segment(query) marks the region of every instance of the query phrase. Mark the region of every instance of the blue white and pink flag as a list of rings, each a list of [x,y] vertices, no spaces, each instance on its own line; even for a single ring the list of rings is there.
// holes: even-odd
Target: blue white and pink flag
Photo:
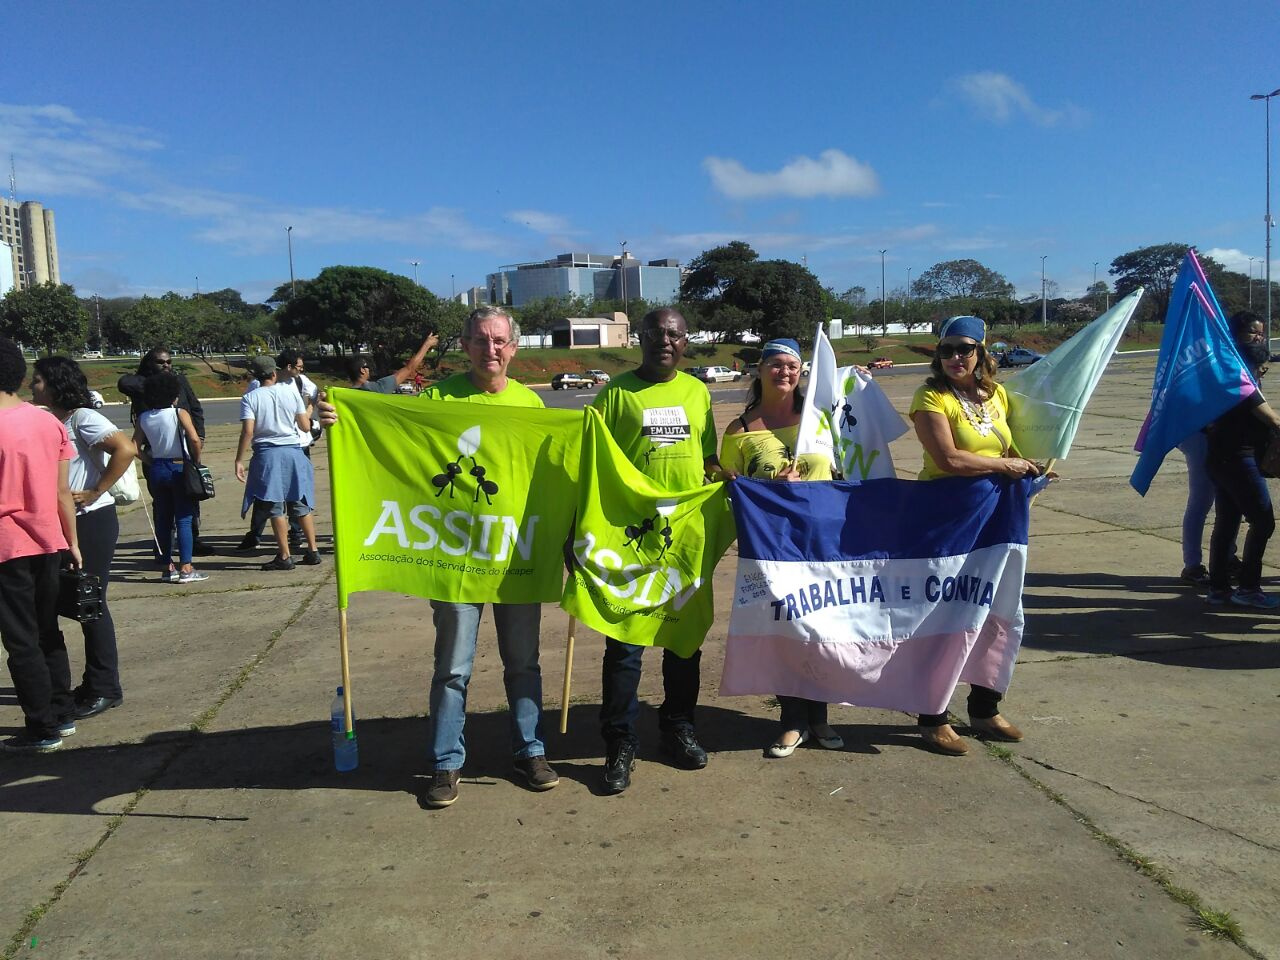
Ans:
[[[1133,488],[1144,496],[1168,452],[1184,439],[1212,422],[1258,389],[1232,338],[1227,320],[1193,251],[1188,249],[1171,293],[1152,390],[1152,404],[1134,447],[1141,454],[1129,480]]]
[[[1012,483],[988,478],[948,478],[927,482],[881,478],[864,482],[763,482],[739,478],[730,491],[738,532],[739,562],[721,685],[721,694],[781,694],[821,701],[933,714],[944,712],[959,681],[975,683],[1003,692],[1009,684],[1023,633],[1022,590],[1026,564],[1029,500],[1043,482],[1028,479]]]

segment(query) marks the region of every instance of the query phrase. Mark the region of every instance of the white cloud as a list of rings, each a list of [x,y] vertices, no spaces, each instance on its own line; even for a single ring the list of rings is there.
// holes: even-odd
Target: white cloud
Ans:
[[[196,239],[234,248],[237,253],[256,254],[280,249],[284,227],[292,224],[294,239],[329,245],[347,244],[354,240],[441,246],[498,252],[508,245],[496,231],[471,223],[460,210],[436,207],[418,213],[398,214],[324,206],[286,208],[260,197],[176,183],[156,170],[150,159],[165,146],[159,137],[145,129],[84,118],[66,106],[0,104],[0,155],[15,154],[19,195],[48,197],[90,195],[111,198],[125,208],[150,211],[194,222]]]
[[[750,172],[738,160],[714,157],[707,157],[703,163],[716,189],[725,196],[735,199],[755,199],[779,196],[802,198],[851,196],[856,197],[873,196],[879,192],[878,177],[870,165],[862,163],[837,149],[826,149],[815,159],[802,156],[792,160],[776,172]]]
[[[1248,275],[1251,271],[1255,278],[1265,278],[1265,258],[1260,256],[1254,256],[1250,265],[1250,255],[1243,251],[1233,248],[1213,248],[1198,252],[1213,259],[1229,270]],[[1272,259],[1272,274],[1273,280],[1280,272],[1280,260]],[[1265,281],[1261,287],[1265,291]]]
[[[953,82],[960,95],[984,118],[993,122],[1003,124],[1020,115],[1041,126],[1082,125],[1087,119],[1087,113],[1070,102],[1058,109],[1050,109],[1037,103],[1024,86],[1005,74],[992,71],[983,71],[959,76]]]

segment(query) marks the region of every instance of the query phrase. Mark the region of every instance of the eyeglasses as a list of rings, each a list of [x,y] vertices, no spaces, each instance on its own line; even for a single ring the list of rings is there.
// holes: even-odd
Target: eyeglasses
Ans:
[[[666,329],[656,328],[649,328],[641,331],[641,337],[647,340],[658,342],[663,340],[676,344],[683,342],[687,339],[687,333],[682,333]]]
[[[957,356],[966,359],[973,355],[979,346],[975,343],[964,343],[962,344],[942,344],[938,345],[935,352],[937,357],[943,360],[947,360]]]
[[[493,339],[478,337],[464,337],[466,341],[477,346],[486,347],[490,345],[496,350],[500,351],[515,341],[508,339]]]

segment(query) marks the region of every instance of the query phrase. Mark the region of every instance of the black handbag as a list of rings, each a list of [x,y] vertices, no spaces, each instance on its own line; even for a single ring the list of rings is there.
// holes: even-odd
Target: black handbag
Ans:
[[[193,459],[184,436],[183,443],[184,452],[183,473],[183,481],[184,489],[189,499],[198,502],[213,498],[215,494],[214,481],[209,469]]]
[[[101,578],[78,569],[66,569],[59,572],[58,612],[60,616],[82,623],[88,623],[101,619],[103,612],[103,587]]]

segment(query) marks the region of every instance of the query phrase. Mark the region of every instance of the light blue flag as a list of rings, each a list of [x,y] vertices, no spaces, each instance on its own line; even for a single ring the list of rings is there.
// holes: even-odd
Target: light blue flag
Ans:
[[[1228,322],[1192,249],[1188,250],[1171,294],[1152,391],[1152,405],[1134,447],[1141,454],[1129,482],[1144,497],[1167,453],[1186,437],[1208,425],[1258,389],[1230,334]]]
[[[1022,369],[1005,382],[1009,405],[1008,422],[1018,454],[1037,460],[1063,459],[1067,457],[1086,406],[1117,347],[1143,292],[1139,287],[1036,363]]]

